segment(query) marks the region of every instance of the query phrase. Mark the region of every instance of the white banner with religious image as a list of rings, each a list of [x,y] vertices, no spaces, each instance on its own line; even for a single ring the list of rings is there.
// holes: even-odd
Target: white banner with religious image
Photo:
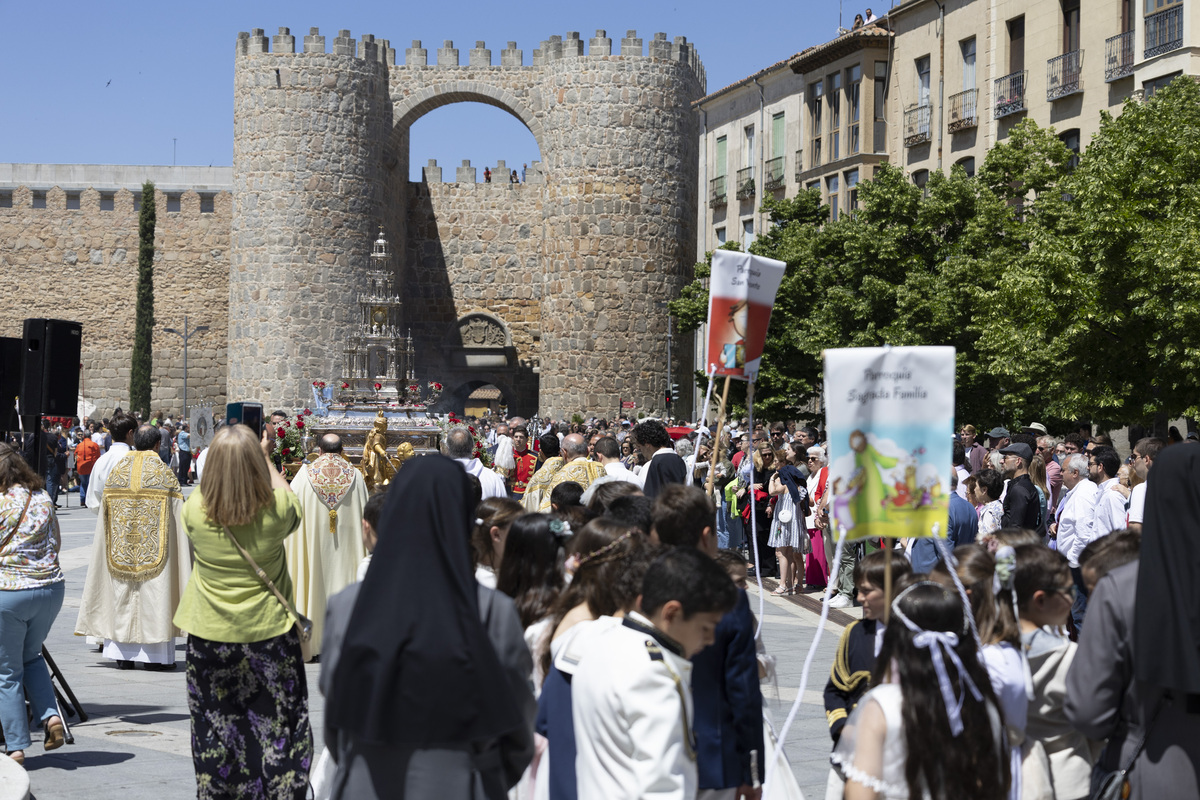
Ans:
[[[787,267],[784,262],[747,253],[719,250],[713,252],[708,319],[708,346],[705,371],[711,374],[753,381],[758,373],[775,297]]]
[[[955,397],[955,349],[951,347],[884,347],[835,349],[824,351],[826,420],[830,463],[829,479],[833,494],[829,515],[836,530],[846,529],[848,539],[916,537],[947,534]]]
[[[189,411],[190,441],[193,454],[198,453],[200,449],[208,447],[212,440],[214,434],[213,423],[212,407],[192,407]]]

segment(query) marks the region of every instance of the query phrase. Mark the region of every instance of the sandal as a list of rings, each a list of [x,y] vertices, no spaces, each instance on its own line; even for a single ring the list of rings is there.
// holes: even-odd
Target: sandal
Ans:
[[[65,742],[65,729],[61,718],[56,716],[50,718],[45,726],[44,751],[51,751],[62,747]]]
[[[23,751],[13,751],[15,752],[7,753],[8,757],[12,760],[18,765],[23,766],[25,762],[25,756]]]

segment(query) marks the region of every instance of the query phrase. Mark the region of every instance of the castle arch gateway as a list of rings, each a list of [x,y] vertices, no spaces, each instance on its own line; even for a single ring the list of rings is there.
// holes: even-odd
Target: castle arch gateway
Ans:
[[[300,400],[310,381],[335,374],[338,353],[354,317],[354,293],[363,281],[374,231],[382,224],[397,253],[406,316],[416,347],[416,372],[422,380],[470,380],[473,367],[444,344],[447,327],[471,313],[485,312],[501,322],[508,338],[506,366],[479,366],[512,388],[516,413],[562,414],[615,407],[618,398],[638,400],[638,408],[654,409],[665,392],[667,311],[661,301],[675,297],[694,265],[697,141],[690,102],[704,94],[704,69],[687,39],[656,34],[647,49],[632,30],[616,48],[602,30],[586,44],[574,32],[542,42],[529,64],[511,42],[496,64],[482,41],[469,51],[465,65],[450,41],[434,57],[416,41],[398,65],[390,42],[340,31],[330,53],[316,28],[305,36],[301,53],[287,28],[269,42],[261,30],[239,35],[235,59],[234,203],[231,253],[229,395],[278,405]],[[535,182],[475,184],[473,167],[463,165],[452,182],[436,180],[441,169],[426,169],[424,182],[409,182],[408,128],[426,112],[454,102],[481,102],[502,108],[524,122],[539,144],[544,165]],[[683,352],[673,357],[685,369]]]

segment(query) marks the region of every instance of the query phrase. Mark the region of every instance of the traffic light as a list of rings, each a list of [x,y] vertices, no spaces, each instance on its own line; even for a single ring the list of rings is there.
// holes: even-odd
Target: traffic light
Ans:
[[[671,400],[679,400],[679,387],[678,383],[672,383],[670,387],[670,392],[669,392]]]
[[[672,395],[670,390],[668,389],[665,394],[665,405],[669,408],[672,402]]]

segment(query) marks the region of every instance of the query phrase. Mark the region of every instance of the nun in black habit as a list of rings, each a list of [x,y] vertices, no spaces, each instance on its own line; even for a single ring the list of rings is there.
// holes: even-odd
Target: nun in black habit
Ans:
[[[320,684],[326,696],[326,742],[337,763],[332,798],[445,798],[449,800],[503,800],[532,758],[535,703],[529,681],[532,665],[517,612],[509,598],[479,585],[473,575],[469,539],[473,516],[466,474],[457,463],[438,454],[409,459],[392,482],[379,527],[378,543],[364,581],[331,598],[328,605]]]
[[[1089,601],[1086,622],[1067,679],[1065,711],[1070,722],[1090,739],[1107,741],[1093,778],[1133,765],[1127,776],[1133,799],[1200,798],[1200,446],[1179,444],[1165,448],[1156,460],[1148,483],[1140,560],[1115,569],[1099,581]]]

